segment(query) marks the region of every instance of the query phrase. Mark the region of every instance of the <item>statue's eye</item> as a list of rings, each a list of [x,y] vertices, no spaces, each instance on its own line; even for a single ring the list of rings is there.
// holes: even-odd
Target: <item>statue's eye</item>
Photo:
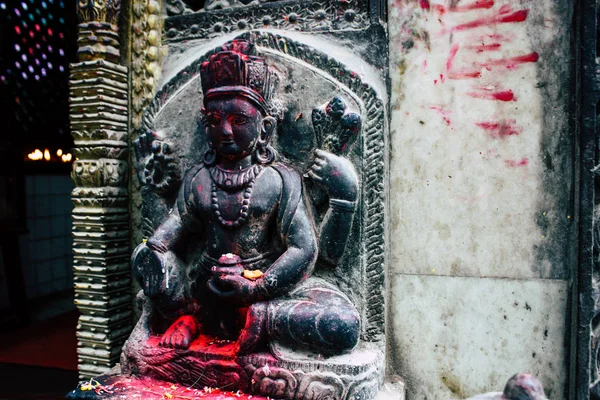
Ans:
[[[231,122],[234,125],[239,126],[244,125],[248,122],[247,118],[246,118],[242,116],[234,116]]]
[[[220,124],[220,120],[219,118],[212,116],[208,116],[206,120],[209,126],[214,127],[219,125]]]

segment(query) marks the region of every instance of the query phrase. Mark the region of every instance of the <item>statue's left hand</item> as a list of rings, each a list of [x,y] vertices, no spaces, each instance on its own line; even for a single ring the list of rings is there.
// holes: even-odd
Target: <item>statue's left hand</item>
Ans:
[[[208,281],[208,288],[215,294],[222,299],[235,304],[246,305],[252,304],[258,301],[259,293],[259,289],[256,281],[253,281],[237,275],[221,275],[219,276],[215,276]]]
[[[152,298],[165,293],[168,287],[166,282],[164,268],[162,261],[163,255],[148,247],[146,243],[141,243],[134,251],[132,257],[132,262],[133,272],[145,295]]]
[[[306,174],[326,190],[330,198],[349,201],[356,201],[358,194],[358,177],[353,165],[348,159],[323,150],[318,149],[314,151],[316,158]]]
[[[152,131],[148,131],[140,136],[133,142],[137,160],[137,173],[139,181],[143,185],[147,185],[155,191],[163,195],[171,193],[178,189],[181,179],[181,174],[179,162],[176,152],[172,143],[169,143],[157,133]]]

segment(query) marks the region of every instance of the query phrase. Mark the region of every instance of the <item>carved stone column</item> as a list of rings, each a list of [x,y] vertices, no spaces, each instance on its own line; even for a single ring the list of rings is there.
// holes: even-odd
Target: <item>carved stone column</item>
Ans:
[[[130,331],[132,323],[132,301],[129,262],[128,163],[127,135],[128,131],[128,68],[118,64],[120,58],[118,28],[120,0],[78,0],[79,21],[78,54],[79,62],[71,65],[70,86],[70,109],[71,131],[74,138],[76,161],[73,166],[72,177],[77,187],[71,192],[74,205],[73,216],[75,292],[75,302],[82,314],[77,329],[80,378],[88,378],[106,371],[118,361],[121,347]]]

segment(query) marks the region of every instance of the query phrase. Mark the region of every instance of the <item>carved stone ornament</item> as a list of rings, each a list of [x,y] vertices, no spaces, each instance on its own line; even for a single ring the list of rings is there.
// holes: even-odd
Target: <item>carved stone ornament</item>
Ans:
[[[254,29],[278,29],[309,32],[330,31],[365,28],[369,25],[368,2],[359,0],[337,1],[322,0],[316,1],[255,1],[245,4],[237,0],[216,0],[206,2],[205,9],[199,12],[194,13],[179,0],[168,0],[167,5],[167,11],[172,16],[165,21],[165,28],[167,41],[177,41],[204,38],[212,38],[234,32],[241,32]]]
[[[179,187],[181,174],[178,161],[174,155],[174,145],[161,139],[161,136],[149,130],[148,132],[139,136],[134,142],[134,148],[136,152],[136,158],[138,162],[137,172],[139,181],[147,185],[153,190],[161,194],[166,195],[171,193]]]
[[[90,61],[96,59],[105,59],[114,62],[118,62],[120,56],[119,47],[118,24],[120,13],[121,0],[77,0],[77,12],[79,20],[78,56],[80,61]]]
[[[121,0],[79,0],[77,3],[78,16],[81,23],[90,22],[105,22],[112,26],[117,26],[120,13]]]
[[[161,30],[162,26],[161,5],[157,0],[132,0],[131,27],[131,86],[132,112],[131,119],[133,128],[137,130],[141,128],[142,113],[152,99],[156,83],[161,71],[160,65],[161,55]]]

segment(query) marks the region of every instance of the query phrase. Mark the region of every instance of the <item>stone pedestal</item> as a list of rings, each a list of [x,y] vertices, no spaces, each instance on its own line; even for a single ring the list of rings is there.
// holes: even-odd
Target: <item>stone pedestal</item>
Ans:
[[[140,376],[146,376],[196,388],[212,387],[282,399],[310,399],[324,394],[333,399],[367,399],[375,397],[383,377],[384,360],[382,351],[371,344],[365,343],[348,354],[326,358],[319,354],[305,353],[278,346],[272,346],[268,352],[239,356],[235,353],[234,342],[201,335],[186,351],[159,347],[160,337],[152,337],[138,346],[128,346],[122,358],[124,371]]]

